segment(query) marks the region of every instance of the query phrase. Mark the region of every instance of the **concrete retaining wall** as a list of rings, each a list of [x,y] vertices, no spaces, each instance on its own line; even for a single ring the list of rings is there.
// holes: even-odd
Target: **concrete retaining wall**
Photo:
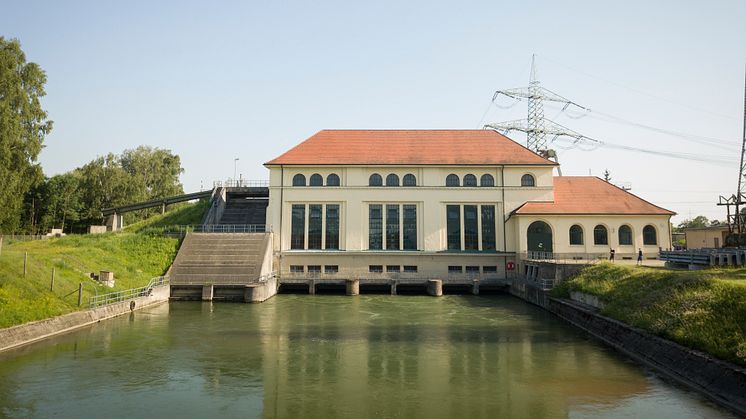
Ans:
[[[527,284],[516,282],[511,288],[511,294],[544,308],[640,362],[677,381],[703,394],[716,402],[741,414],[746,416],[746,369],[714,358],[704,353],[687,348],[671,341],[660,338],[649,333],[566,301],[549,297],[546,293]]]
[[[47,319],[28,323],[0,330],[0,351],[7,350],[31,343],[50,337],[61,334],[117,316],[131,312],[131,302],[135,302],[134,311],[143,308],[167,302],[169,298],[169,289],[167,285],[154,288],[151,295],[103,307],[76,312]]]

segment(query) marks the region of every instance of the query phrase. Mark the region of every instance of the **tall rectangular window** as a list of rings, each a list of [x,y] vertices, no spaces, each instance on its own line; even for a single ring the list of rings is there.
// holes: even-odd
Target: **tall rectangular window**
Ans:
[[[374,250],[383,250],[383,242],[382,238],[383,234],[383,222],[382,205],[378,204],[373,204],[369,206],[369,249]]]
[[[448,250],[461,250],[461,238],[460,215],[460,205],[447,205],[447,240]]]
[[[397,204],[386,204],[386,250],[400,250],[400,206]]]
[[[478,236],[479,232],[478,230],[477,207],[476,205],[464,205],[464,244],[465,250],[479,250]]]
[[[417,216],[416,205],[412,204],[405,204],[403,207],[403,246],[404,250],[417,250]]]
[[[322,204],[309,204],[308,239],[308,249],[322,249]]]
[[[305,245],[305,204],[294,204],[292,207],[291,234],[291,249],[304,249]]]
[[[492,251],[496,250],[496,234],[495,211],[495,205],[481,205],[481,221],[482,243],[482,250],[487,251]]]
[[[340,217],[339,212],[339,205],[335,204],[326,204],[326,220],[325,243],[325,249],[339,249],[339,221]]]

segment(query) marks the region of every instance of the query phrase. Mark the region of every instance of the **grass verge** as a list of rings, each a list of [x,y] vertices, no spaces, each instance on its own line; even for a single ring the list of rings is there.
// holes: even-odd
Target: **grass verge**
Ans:
[[[605,304],[602,314],[650,332],[688,347],[709,353],[718,358],[741,365],[746,367],[746,279],[746,269],[718,269],[698,271],[676,271],[665,269],[621,266],[608,263],[601,263],[584,269],[579,275],[564,282],[552,291],[554,297],[569,298],[570,291],[578,291],[598,296]]]

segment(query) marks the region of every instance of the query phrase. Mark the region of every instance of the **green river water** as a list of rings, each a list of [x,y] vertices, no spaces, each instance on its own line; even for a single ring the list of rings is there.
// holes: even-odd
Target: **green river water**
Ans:
[[[489,418],[602,417],[677,418],[721,417],[730,415],[697,394],[671,384],[548,313],[508,295],[447,297],[368,295],[353,297],[322,295],[279,295],[262,304],[175,302],[144,310],[0,355],[0,417],[130,418],[151,417],[165,418],[244,417],[289,418],[378,417],[387,418]]]

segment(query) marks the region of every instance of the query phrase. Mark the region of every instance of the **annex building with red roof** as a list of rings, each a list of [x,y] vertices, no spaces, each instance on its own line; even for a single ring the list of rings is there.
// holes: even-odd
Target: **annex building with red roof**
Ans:
[[[647,257],[655,257],[660,248],[670,248],[670,217],[675,214],[594,176],[553,176],[556,164],[493,130],[322,130],[264,165],[270,170],[270,197],[267,220],[275,232],[274,247],[280,277],[363,278],[381,276],[444,278],[472,275],[481,278],[509,278],[516,264],[538,252],[578,259],[607,257],[613,248],[618,258],[635,257],[640,250]]]

